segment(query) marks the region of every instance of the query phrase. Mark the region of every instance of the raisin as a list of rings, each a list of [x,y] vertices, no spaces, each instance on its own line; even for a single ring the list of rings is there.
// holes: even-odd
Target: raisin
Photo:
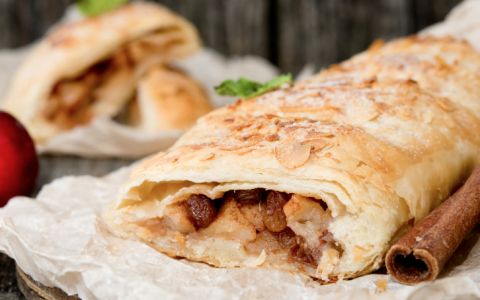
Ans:
[[[290,249],[290,256],[294,259],[303,263],[309,264],[310,265],[315,266],[317,265],[317,261],[315,257],[315,253],[308,248],[303,237],[300,236],[296,236],[296,244],[291,248]]]
[[[290,250],[290,254],[295,260],[308,264],[312,266],[316,266],[317,264],[314,257],[313,256],[308,250],[299,245],[294,245]]]
[[[270,191],[263,205],[263,210],[262,208],[263,216],[263,221],[267,229],[272,232],[278,232],[282,231],[286,228],[287,224],[286,217],[283,211],[283,207],[288,200],[289,196],[288,194],[274,191]]]
[[[296,234],[288,227],[284,229],[284,230],[277,233],[272,233],[275,237],[279,244],[284,248],[290,248],[296,245]]]
[[[260,188],[256,188],[258,189],[244,190],[238,190],[234,192],[234,197],[238,204],[243,205],[250,205],[259,203],[262,200],[263,196],[264,190]]]
[[[317,199],[313,199],[319,203],[324,211],[327,211],[328,207],[328,206],[323,200]]]
[[[208,227],[215,219],[217,215],[217,209],[214,204],[212,200],[206,196],[201,194],[194,194],[196,195],[191,195],[185,203],[190,221],[192,222],[196,229]]]

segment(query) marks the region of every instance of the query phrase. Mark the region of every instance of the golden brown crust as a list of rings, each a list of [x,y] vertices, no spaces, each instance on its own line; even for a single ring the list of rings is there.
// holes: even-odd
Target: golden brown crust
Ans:
[[[134,105],[138,105],[139,118],[138,116],[135,126],[145,131],[156,132],[161,130],[176,129],[180,129],[184,130],[190,128],[198,118],[207,113],[212,109],[207,96],[200,84],[182,72],[171,68],[161,67],[155,67],[147,72],[139,81],[138,86],[138,94]]]
[[[466,41],[460,41],[450,37],[440,38],[414,36],[406,39],[400,39],[381,46],[376,42],[365,52],[360,54],[345,62],[319,74],[319,77],[328,78],[347,76],[362,79],[381,77],[416,81],[421,88],[434,95],[448,98],[456,104],[464,106],[476,114],[480,114],[480,102],[472,99],[472,95],[480,95],[480,78],[476,74],[480,59],[478,55]]]
[[[384,46],[378,45],[351,60],[322,72],[313,78],[250,100],[239,100],[204,117],[171,148],[142,163],[134,172],[120,193],[116,209],[110,212],[116,229],[128,235],[135,235],[136,229],[129,229],[127,218],[138,218],[147,207],[155,206],[147,215],[163,216],[165,208],[185,194],[201,192],[214,199],[228,190],[262,188],[291,193],[323,200],[328,206],[333,218],[328,228],[343,250],[340,257],[332,255],[334,263],[322,270],[320,278],[353,277],[378,268],[395,232],[411,218],[420,219],[441,202],[480,159],[480,111],[475,110],[480,100],[480,61],[479,55],[466,44],[455,40],[412,37],[395,41]],[[182,250],[183,256],[221,266],[231,266],[236,258],[227,257],[233,251],[202,257],[188,251],[187,247]],[[162,251],[162,236],[156,238],[156,248]],[[401,65],[385,63],[387,57]],[[197,183],[207,183],[209,187],[197,188]],[[284,263],[279,267],[287,269],[291,266]]]

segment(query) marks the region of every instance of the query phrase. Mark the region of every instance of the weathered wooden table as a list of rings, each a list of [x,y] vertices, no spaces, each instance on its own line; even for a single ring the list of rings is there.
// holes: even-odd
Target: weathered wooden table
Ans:
[[[433,23],[440,21],[460,0],[241,0],[151,0],[165,5],[189,19],[198,29],[203,40],[206,45],[228,55],[256,54],[264,57],[280,67],[283,72],[298,72],[306,63],[321,67],[343,60],[365,49],[373,40],[378,38],[389,39],[414,33]],[[61,17],[65,9],[76,0],[0,0],[0,48],[15,47],[27,44],[43,35],[45,31]]]

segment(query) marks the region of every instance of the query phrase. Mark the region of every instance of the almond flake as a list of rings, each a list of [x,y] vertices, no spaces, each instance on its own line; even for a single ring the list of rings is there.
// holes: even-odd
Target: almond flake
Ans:
[[[275,155],[278,162],[283,166],[290,169],[297,168],[305,164],[308,160],[310,156],[311,150],[311,146],[298,143],[299,142],[292,141],[288,142],[284,142],[279,144],[275,147]]]
[[[215,157],[215,153],[211,153],[207,154],[204,158],[201,159],[204,161],[213,159]]]
[[[355,119],[356,121],[361,123],[371,121],[375,119],[380,116],[380,113],[374,108],[370,107],[366,108],[359,106],[358,106],[354,108],[355,115]]]
[[[266,140],[270,142],[278,141],[279,139],[279,135],[275,133],[276,134],[271,134],[266,136],[265,139]]]
[[[335,133],[331,131],[309,131],[307,134],[307,138],[313,138],[311,139],[320,138],[330,138],[335,136]]]
[[[369,46],[368,51],[376,51],[383,47],[385,43],[384,41],[380,39],[377,39]]]
[[[324,139],[311,139],[303,142],[304,145],[310,145],[311,147],[311,152],[315,152],[323,150],[328,144],[326,140]]]
[[[454,106],[451,104],[449,100],[442,98],[437,99],[437,101],[438,104],[441,109],[447,112],[451,112],[455,110]]]
[[[368,121],[372,121],[376,119],[380,116],[380,113],[377,111],[373,111],[375,112],[372,112],[368,119]]]
[[[429,123],[431,123],[433,121],[434,115],[432,111],[430,110],[425,111],[422,115],[422,118],[424,122]]]

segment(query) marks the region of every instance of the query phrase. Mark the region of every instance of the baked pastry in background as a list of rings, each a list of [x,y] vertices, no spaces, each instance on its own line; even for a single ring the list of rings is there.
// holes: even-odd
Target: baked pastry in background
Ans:
[[[211,106],[203,89],[198,83],[180,70],[170,67],[160,67],[152,67],[144,76],[138,80],[137,89],[137,95],[131,105],[129,119],[128,123],[147,132],[154,132],[171,129],[187,129],[192,126],[197,119],[211,110]]]
[[[59,133],[67,131],[79,125],[87,124],[96,117],[104,116],[113,118],[129,107],[134,107],[130,102],[137,101],[143,106],[157,107],[157,111],[138,110],[139,114],[138,118],[140,128],[151,130],[160,130],[168,128],[184,129],[194,123],[197,117],[210,109],[209,101],[201,86],[186,74],[175,76],[166,80],[155,75],[160,70],[170,70],[168,64],[174,59],[182,58],[192,54],[199,49],[201,44],[195,28],[186,20],[161,6],[148,3],[140,2],[126,5],[103,15],[60,26],[56,28],[37,44],[21,66],[14,78],[3,105],[5,109],[13,114],[25,124],[37,143],[42,143]],[[164,84],[170,84],[173,91],[166,94],[149,92],[154,84],[158,90]],[[171,115],[184,115],[185,119],[181,121],[176,118],[163,118]],[[177,92],[181,97],[177,105],[172,100]],[[158,105],[166,101],[173,105]],[[168,94],[169,100],[161,98]],[[184,105],[184,101],[189,101],[189,106]],[[168,114],[160,109],[169,109]],[[178,72],[167,71],[174,75]],[[196,99],[184,100],[191,97]]]
[[[114,203],[104,216],[113,233],[126,238],[139,239],[156,249],[173,257],[183,257],[221,267],[256,266],[277,268],[329,281],[359,276],[382,266],[384,254],[399,232],[426,215],[443,201],[480,161],[480,55],[465,42],[447,38],[410,37],[385,44],[376,44],[367,51],[306,81],[247,100],[241,100],[205,115],[168,150],[142,162],[133,172]]]

